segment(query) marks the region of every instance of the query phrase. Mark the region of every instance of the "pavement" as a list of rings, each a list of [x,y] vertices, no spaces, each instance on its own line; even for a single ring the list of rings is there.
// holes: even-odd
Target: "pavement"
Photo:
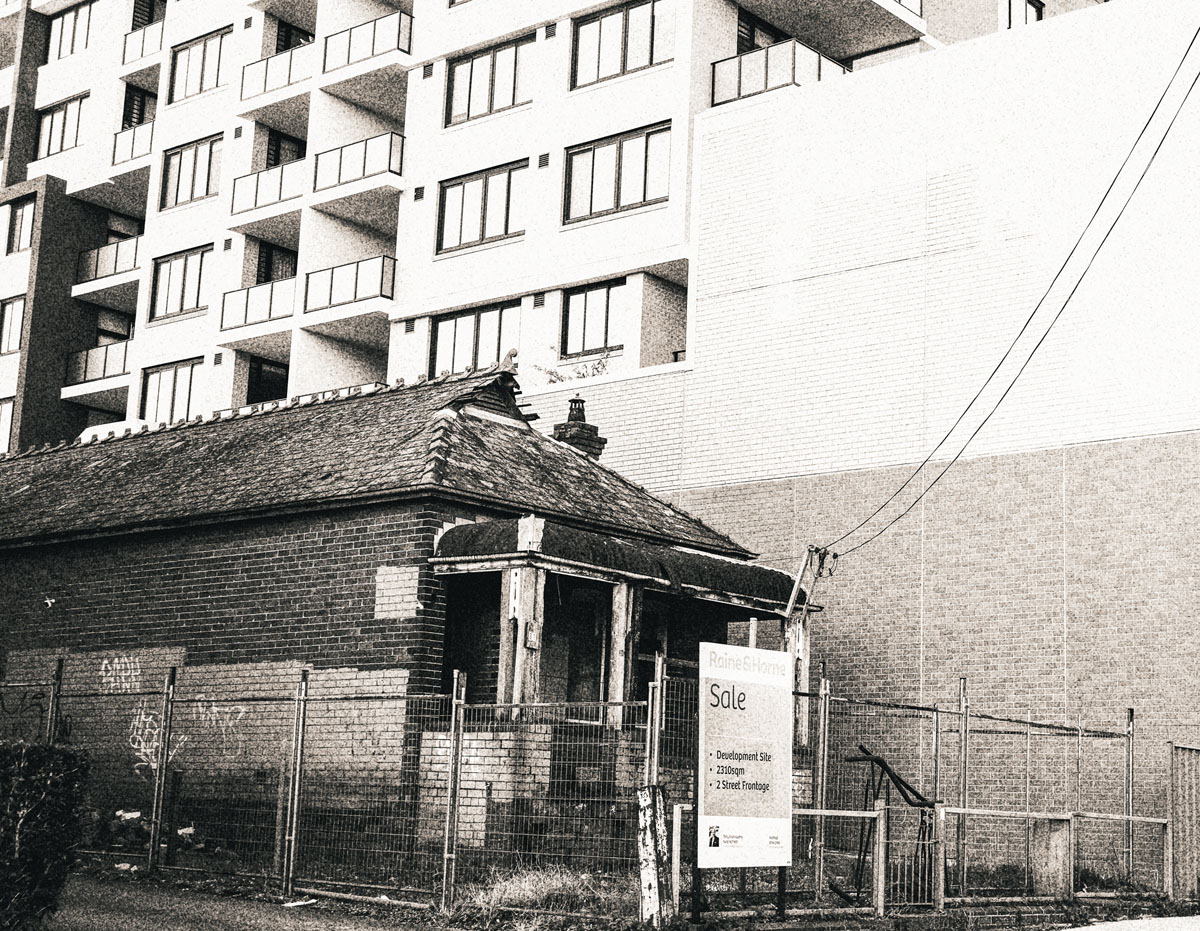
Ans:
[[[1090,931],[1200,931],[1200,915],[1190,917],[1165,917],[1130,919],[1121,921],[1100,923],[1082,926]]]

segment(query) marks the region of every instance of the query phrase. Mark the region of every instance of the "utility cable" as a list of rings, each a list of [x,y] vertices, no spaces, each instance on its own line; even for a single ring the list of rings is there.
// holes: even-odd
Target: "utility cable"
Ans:
[[[870,537],[840,555],[849,555],[873,542],[909,513],[941,479],[958,460],[971,442],[998,409],[1017,382],[1069,304],[1126,210],[1160,151],[1183,108],[1200,79],[1200,71],[1198,71],[1166,129],[1113,222],[1109,227],[1086,266],[1047,328],[998,400],[948,464],[944,467],[927,487],[899,514]]]
[[[823,548],[829,549],[848,538],[876,517],[916,478],[955,431],[1002,367],[1040,310],[1077,251],[1103,207],[1166,98],[1192,49],[1200,37],[1199,27],[1188,45],[1175,70],[1138,135],[1073,246],[1055,274],[1047,288],[997,364],[947,432],[903,483],[869,515],[857,525]]]

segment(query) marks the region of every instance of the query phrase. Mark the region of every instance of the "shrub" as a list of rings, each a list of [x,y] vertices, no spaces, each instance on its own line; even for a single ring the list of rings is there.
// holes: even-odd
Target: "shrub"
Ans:
[[[56,907],[58,897],[73,864],[80,835],[87,761],[81,753],[62,748],[18,742],[0,742],[0,877],[0,929],[31,928]]]

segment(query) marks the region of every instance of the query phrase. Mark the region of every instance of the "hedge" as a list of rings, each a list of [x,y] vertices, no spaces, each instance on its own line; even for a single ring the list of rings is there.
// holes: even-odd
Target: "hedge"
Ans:
[[[0,930],[35,927],[43,916],[54,911],[60,893],[77,855],[88,766],[86,756],[70,749],[22,742],[0,742],[0,878]]]

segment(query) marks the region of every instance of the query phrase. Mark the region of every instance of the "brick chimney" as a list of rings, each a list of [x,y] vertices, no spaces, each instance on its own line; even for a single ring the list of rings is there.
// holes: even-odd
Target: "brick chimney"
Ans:
[[[583,399],[577,395],[569,401],[569,410],[567,422],[554,425],[552,434],[554,438],[573,446],[594,459],[599,458],[608,440],[600,436],[597,427],[586,422]]]

